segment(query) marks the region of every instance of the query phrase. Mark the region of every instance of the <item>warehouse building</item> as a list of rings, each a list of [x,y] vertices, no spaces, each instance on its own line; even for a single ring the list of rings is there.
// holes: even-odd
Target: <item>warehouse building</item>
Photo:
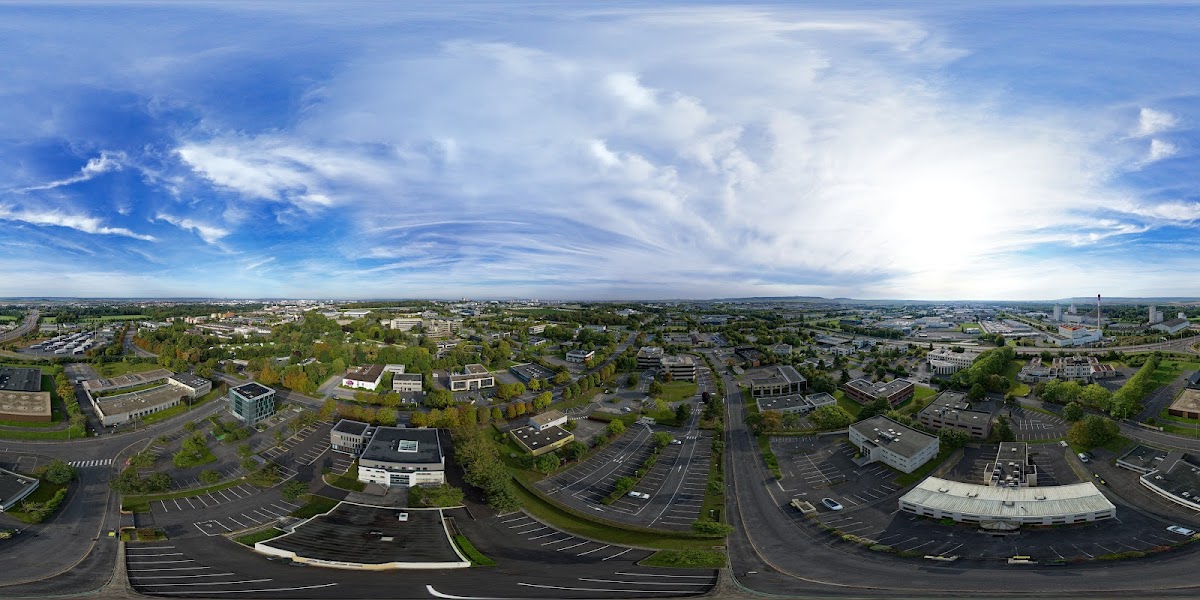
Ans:
[[[0,367],[0,419],[13,421],[36,422],[51,422],[52,416],[51,395],[49,391],[41,391],[41,370],[37,368],[24,368]]]
[[[0,469],[0,512],[6,511],[17,505],[37,489],[40,483],[38,478],[18,474],[4,469]]]
[[[937,519],[951,519],[958,522],[977,523],[984,529],[1010,529],[1024,525],[1058,525],[1097,521],[1115,518],[1116,507],[1090,482],[1060,486],[1042,487],[1017,487],[970,484],[931,477],[926,479],[899,499],[899,510],[912,514]]]

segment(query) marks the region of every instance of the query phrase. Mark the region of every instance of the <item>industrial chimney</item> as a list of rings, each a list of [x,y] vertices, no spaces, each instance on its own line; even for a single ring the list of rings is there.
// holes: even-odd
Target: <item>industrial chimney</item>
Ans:
[[[1097,296],[1097,325],[1098,331],[1102,332],[1101,307],[1101,296],[1099,293]]]

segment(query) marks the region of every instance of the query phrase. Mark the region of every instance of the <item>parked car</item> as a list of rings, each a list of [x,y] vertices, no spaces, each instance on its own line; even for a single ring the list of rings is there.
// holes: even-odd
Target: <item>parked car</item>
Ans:
[[[398,521],[403,522],[407,522],[410,515],[406,512],[400,512],[398,515]]]
[[[1167,526],[1167,530],[1173,533],[1186,536],[1191,536],[1195,534],[1195,531],[1181,526],[1175,525]]]
[[[830,498],[822,498],[821,503],[829,509],[835,511],[843,510],[843,506],[841,504]]]
[[[682,443],[682,441],[678,439],[672,439],[670,443],[670,444],[677,445],[681,445]]]
[[[642,499],[649,499],[650,495],[646,493],[642,492],[635,491],[631,491],[626,494],[630,497]]]
[[[1089,460],[1088,456],[1084,453],[1078,453],[1077,455],[1080,460],[1085,463],[1089,462]]]
[[[1106,485],[1106,481],[1097,473],[1093,472],[1093,476],[1097,481],[1099,483],[1102,485]]]
[[[623,413],[628,413],[632,412],[632,409],[629,407],[625,407],[621,409]]]
[[[1095,456],[1090,452],[1086,451],[1082,453],[1087,459],[1091,460],[1095,459]]]

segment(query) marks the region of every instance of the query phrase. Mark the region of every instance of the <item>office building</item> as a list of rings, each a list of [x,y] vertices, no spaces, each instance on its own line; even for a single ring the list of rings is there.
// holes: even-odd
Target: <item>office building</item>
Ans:
[[[850,425],[848,433],[850,441],[869,462],[881,462],[905,473],[910,473],[938,455],[940,446],[938,438],[928,435],[905,426],[883,416],[875,416]]]
[[[795,368],[789,365],[784,365],[753,372],[750,375],[750,385],[752,397],[763,397],[789,395],[802,393],[806,390],[807,384],[806,378],[799,373]]]
[[[961,369],[968,368],[980,354],[966,351],[958,352],[942,348],[927,353],[926,360],[932,373],[941,376],[949,376]]]
[[[462,373],[456,374],[451,374],[449,378],[449,386],[452,391],[467,391],[493,387],[495,386],[495,380],[486,367],[480,364],[468,364],[464,368]]]
[[[994,403],[988,402],[971,403],[964,394],[956,392],[943,392],[917,414],[917,421],[934,432],[947,427],[967,432],[971,437],[978,439],[986,439],[990,433],[991,424],[995,411]]]
[[[359,456],[358,475],[359,481],[390,487],[396,486],[405,487],[420,485],[437,485],[445,482],[445,460],[441,447],[439,429],[415,429],[379,426],[375,428]]]
[[[384,369],[383,365],[375,364],[353,367],[342,377],[342,386],[358,389],[363,389],[373,391],[377,390],[381,380]]]
[[[393,391],[402,392],[420,392],[423,388],[423,376],[419,373],[402,373],[400,374],[394,374],[392,382]]]
[[[694,358],[688,355],[669,355],[663,356],[660,360],[660,370],[664,375],[669,374],[673,381],[695,381],[697,377],[697,369]]]
[[[1116,507],[1090,482],[1052,487],[1017,487],[971,484],[931,477],[923,481],[899,499],[899,509],[907,513],[937,519],[951,519],[957,522],[978,523],[982,528],[997,529],[1008,529],[1022,525],[1058,525],[1097,521],[1115,518]]]
[[[342,419],[330,431],[330,444],[333,451],[357,456],[362,453],[373,432],[369,424],[352,420]]]
[[[230,389],[227,395],[229,410],[237,419],[247,426],[252,426],[275,413],[276,409],[276,390],[255,382],[250,382]]]
[[[584,350],[578,349],[576,350],[572,350],[566,353],[566,361],[573,363],[584,363],[591,360],[594,356],[595,352],[591,350]]]
[[[891,406],[895,406],[911,398],[915,393],[915,384],[907,379],[898,379],[884,383],[874,383],[862,378],[849,381],[842,387],[847,396],[862,404],[869,404],[879,399],[886,399]]]
[[[661,360],[664,354],[663,347],[645,346],[640,349],[637,355],[637,366],[638,370],[657,369],[660,367]]]

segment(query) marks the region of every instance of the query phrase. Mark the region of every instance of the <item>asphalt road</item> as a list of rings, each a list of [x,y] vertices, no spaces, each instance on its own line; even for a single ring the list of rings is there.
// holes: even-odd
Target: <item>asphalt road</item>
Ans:
[[[13,330],[0,334],[0,343],[7,342],[21,337],[32,331],[36,327],[37,321],[40,315],[39,311],[35,309],[28,314],[22,324]]]

